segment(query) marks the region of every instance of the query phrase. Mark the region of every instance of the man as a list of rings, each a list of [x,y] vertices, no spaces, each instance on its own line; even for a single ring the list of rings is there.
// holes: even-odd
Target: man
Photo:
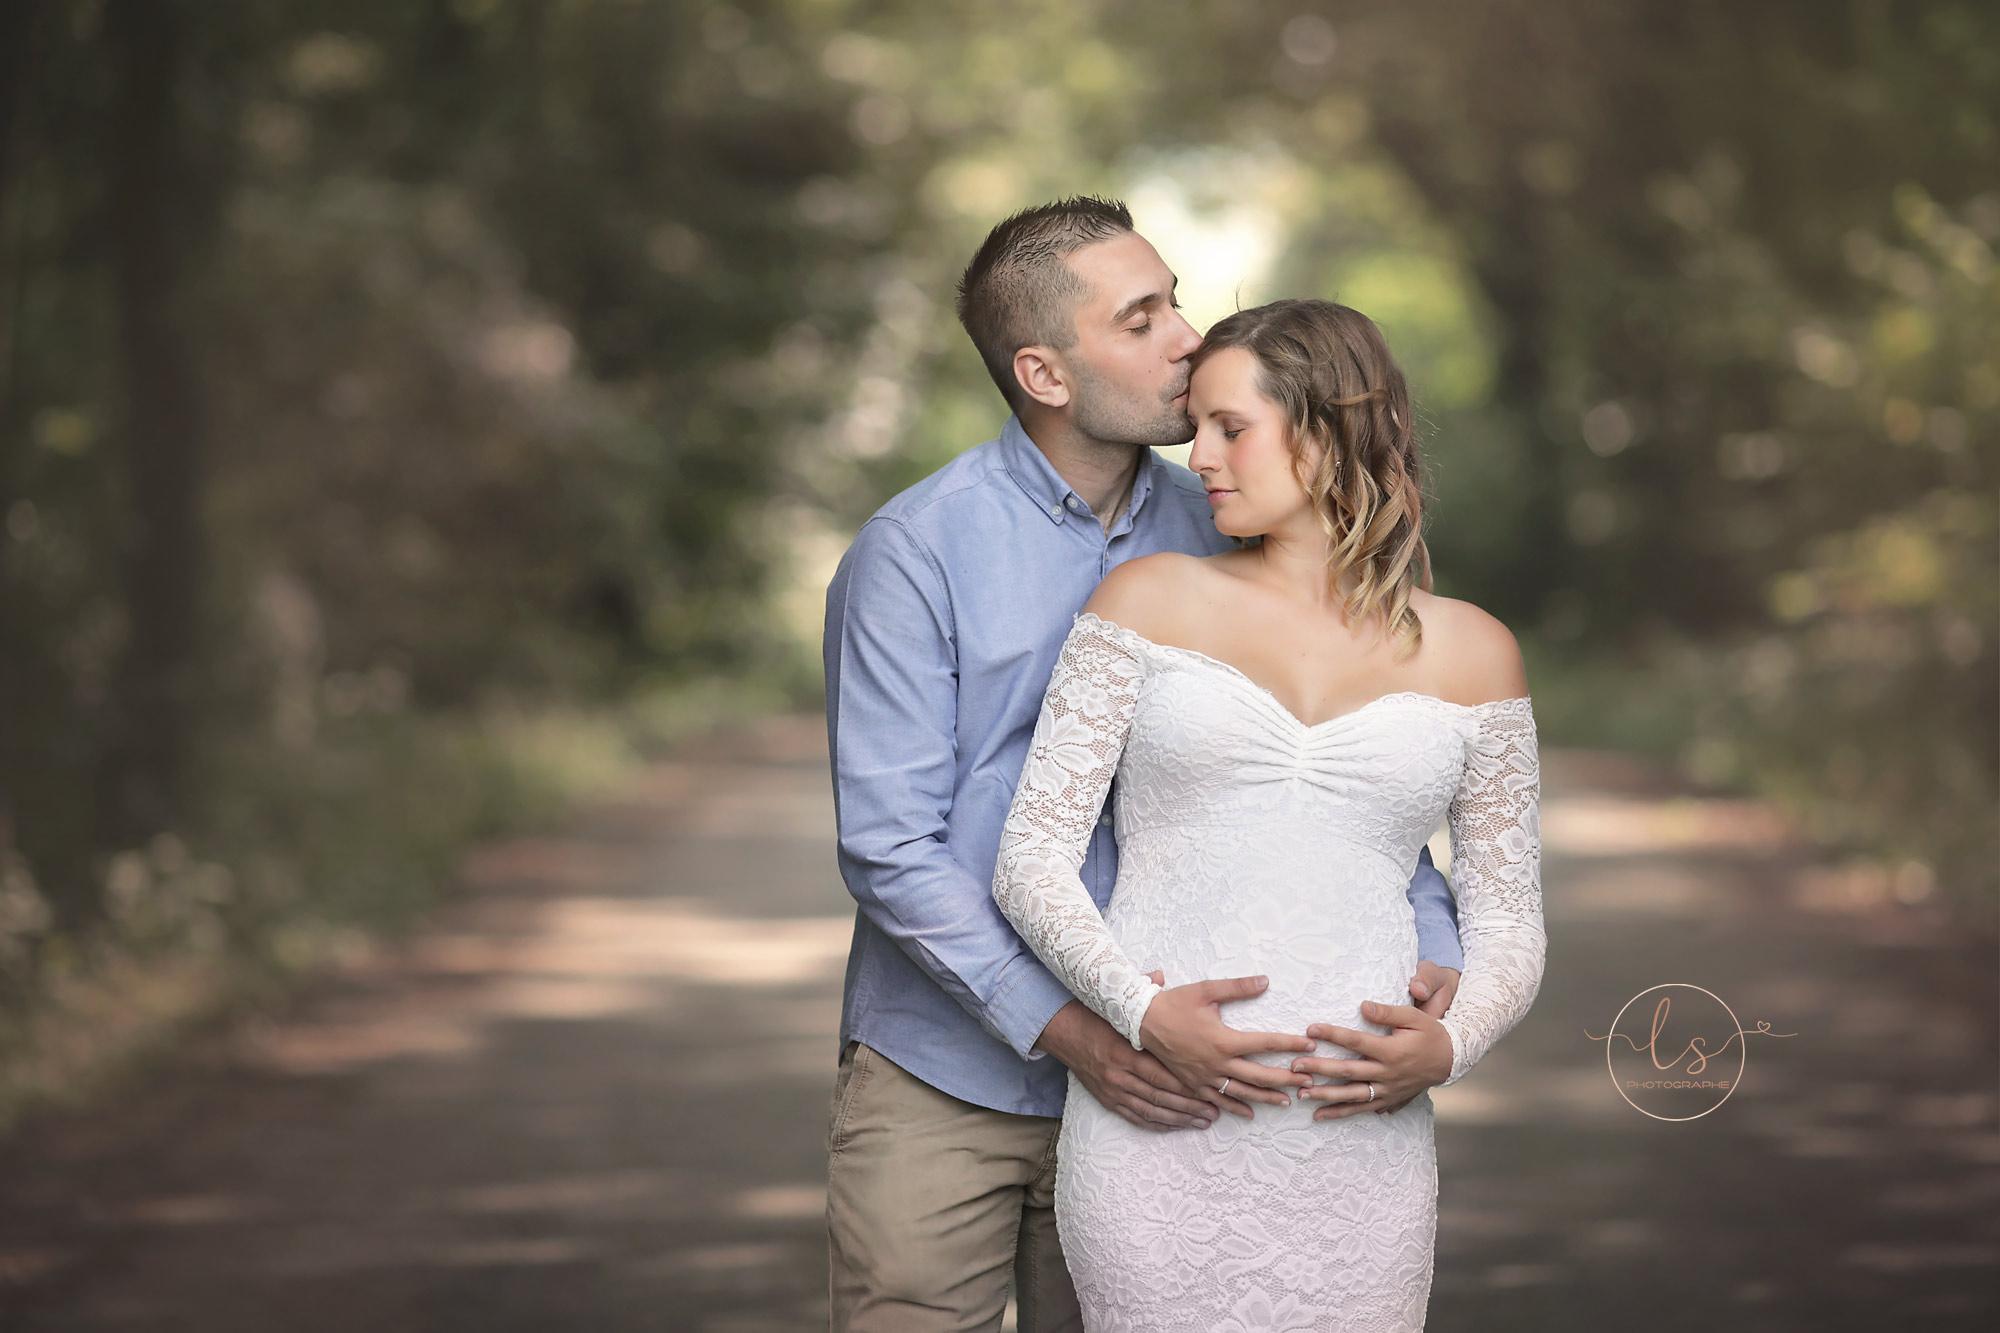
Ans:
[[[958,314],[1014,415],[1000,433],[886,504],[861,530],[830,585],[824,646],[841,871],[859,906],[846,980],[841,1060],[832,1113],[828,1210],[833,1328],[841,1330],[997,1329],[1011,1285],[1023,1333],[1081,1327],[1052,1217],[1053,1156],[1068,1074],[1123,1119],[1164,1132],[1209,1125],[1218,1110],[1069,994],[1013,932],[991,900],[999,838],[1059,647],[1095,585],[1119,562],[1166,550],[1209,555],[1232,545],[1214,530],[1201,481],[1151,450],[1189,440],[1187,359],[1201,340],[1177,311],[1173,276],[1118,202],[1073,198],[1022,212],[994,228],[962,278]],[[1423,961],[1410,992],[1433,1019],[1450,1003],[1461,962],[1450,892],[1425,855],[1410,889]],[[1376,1058],[1429,1087],[1449,1075],[1414,1030],[1395,1025]],[[1113,890],[1116,851],[1106,810],[1081,873],[1101,909]],[[1247,999],[1260,989],[1248,977],[1220,983],[1220,996]]]

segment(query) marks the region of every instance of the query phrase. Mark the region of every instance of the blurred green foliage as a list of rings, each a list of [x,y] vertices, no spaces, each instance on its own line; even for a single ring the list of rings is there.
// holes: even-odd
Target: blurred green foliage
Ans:
[[[1996,468],[2000,29],[1989,7],[1950,0],[1635,0],[1035,1],[939,6],[900,0],[264,0],[18,0],[0,11],[0,960],[16,998],[132,926],[114,887],[161,844],[230,876],[229,949],[256,953],[300,921],[377,923],[408,915],[463,839],[523,812],[500,716],[628,717],[626,702],[716,675],[810,694],[820,586],[847,535],[882,499],[998,429],[1002,407],[949,313],[955,273],[994,219],[1020,205],[1083,189],[1123,193],[1177,269],[1198,321],[1276,294],[1334,294],[1379,317],[1410,373],[1428,423],[1439,587],[1493,609],[1528,639],[1551,740],[1654,748],[1704,780],[1779,794],[1832,844],[1921,864],[1952,902],[1986,911],[1996,880]],[[283,909],[250,909],[250,881],[291,884]]]
[[[2000,22],[1988,7],[1950,3],[1807,5],[1496,5],[1468,22],[1462,6],[1419,2],[1357,35],[1380,54],[1376,133],[1466,247],[1502,333],[1495,404],[1514,421],[1549,492],[1535,507],[1561,535],[1450,573],[1478,599],[1517,610],[1556,652],[1583,663],[1624,662],[1688,702],[1679,756],[1696,777],[1780,794],[1826,842],[1915,864],[1909,883],[1939,882],[1971,921],[1987,922],[2000,869],[1995,827],[2000,718],[1994,473],[2000,409],[1999,196],[1989,164],[2000,141]],[[1607,718],[1579,726],[1609,736],[1623,725]]]

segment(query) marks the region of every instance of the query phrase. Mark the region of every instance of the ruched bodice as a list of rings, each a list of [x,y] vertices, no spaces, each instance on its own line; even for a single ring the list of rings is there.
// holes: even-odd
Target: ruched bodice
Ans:
[[[1455,745],[1410,748],[1408,726],[1414,716],[1443,727],[1462,741],[1477,732],[1477,710],[1412,691],[1388,694],[1313,726],[1302,723],[1271,694],[1232,666],[1189,649],[1160,645],[1131,634],[1133,646],[1151,658],[1121,767],[1147,770],[1146,782],[1116,787],[1120,838],[1163,824],[1280,822],[1307,817],[1335,824],[1356,845],[1415,860],[1457,787],[1464,755]]]
[[[1137,1044],[1145,1010],[1158,990],[1145,973],[1160,968],[1169,985],[1262,972],[1272,980],[1263,996],[1228,1006],[1224,1019],[1237,1028],[1301,1032],[1312,1022],[1386,1033],[1360,1015],[1363,1000],[1405,1005],[1419,957],[1407,888],[1420,849],[1444,816],[1451,824],[1465,970],[1444,1027],[1452,1039],[1454,1082],[1528,1009],[1539,983],[1544,945],[1539,903],[1538,778],[1531,706],[1525,698],[1468,706],[1413,692],[1397,692],[1310,726],[1234,667],[1188,649],[1164,646],[1088,613],[1078,617],[1055,671],[1003,838],[994,894],[1023,937],[1076,994]],[[1211,1129],[1160,1134],[1134,1128],[1106,1111],[1072,1081],[1061,1145],[1056,1209],[1091,1330],[1254,1328],[1384,1330],[1421,1327],[1430,1279],[1436,1199],[1431,1107],[1427,1092],[1393,1114],[1314,1122],[1312,1101],[1258,1109],[1253,1121],[1225,1115]],[[1075,871],[1109,788],[1121,865],[1109,908],[1098,914]],[[1323,1041],[1322,1055],[1355,1054]]]

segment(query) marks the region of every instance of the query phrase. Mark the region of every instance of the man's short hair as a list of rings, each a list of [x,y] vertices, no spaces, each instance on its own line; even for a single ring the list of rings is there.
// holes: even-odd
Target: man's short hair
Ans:
[[[1065,261],[1080,248],[1133,231],[1132,217],[1124,202],[1079,195],[1017,212],[993,228],[960,279],[956,307],[960,320],[1010,408],[1020,409],[1023,396],[1013,371],[1013,357],[1024,346],[1042,346],[1065,350],[1076,342],[1075,312],[1090,290]]]

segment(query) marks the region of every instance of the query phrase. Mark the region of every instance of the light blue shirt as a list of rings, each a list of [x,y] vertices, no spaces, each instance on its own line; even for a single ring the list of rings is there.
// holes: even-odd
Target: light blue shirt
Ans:
[[[939,1090],[980,1106],[1021,1114],[1059,1116],[1066,1091],[1065,1069],[1033,1048],[1048,1021],[1073,997],[1024,944],[993,902],[991,887],[1001,834],[1055,662],[1074,619],[1108,570],[1131,558],[1167,551],[1207,555],[1234,545],[1214,528],[1203,485],[1194,474],[1148,451],[1127,508],[1108,533],[1011,416],[998,439],[973,448],[878,510],[845,553],[828,591],[824,654],[840,870],[859,906],[845,980],[841,1041],[859,1039]],[[1421,958],[1461,969],[1453,896],[1425,852],[1410,887]],[[1117,871],[1108,802],[1080,875],[1101,910],[1109,902]]]

